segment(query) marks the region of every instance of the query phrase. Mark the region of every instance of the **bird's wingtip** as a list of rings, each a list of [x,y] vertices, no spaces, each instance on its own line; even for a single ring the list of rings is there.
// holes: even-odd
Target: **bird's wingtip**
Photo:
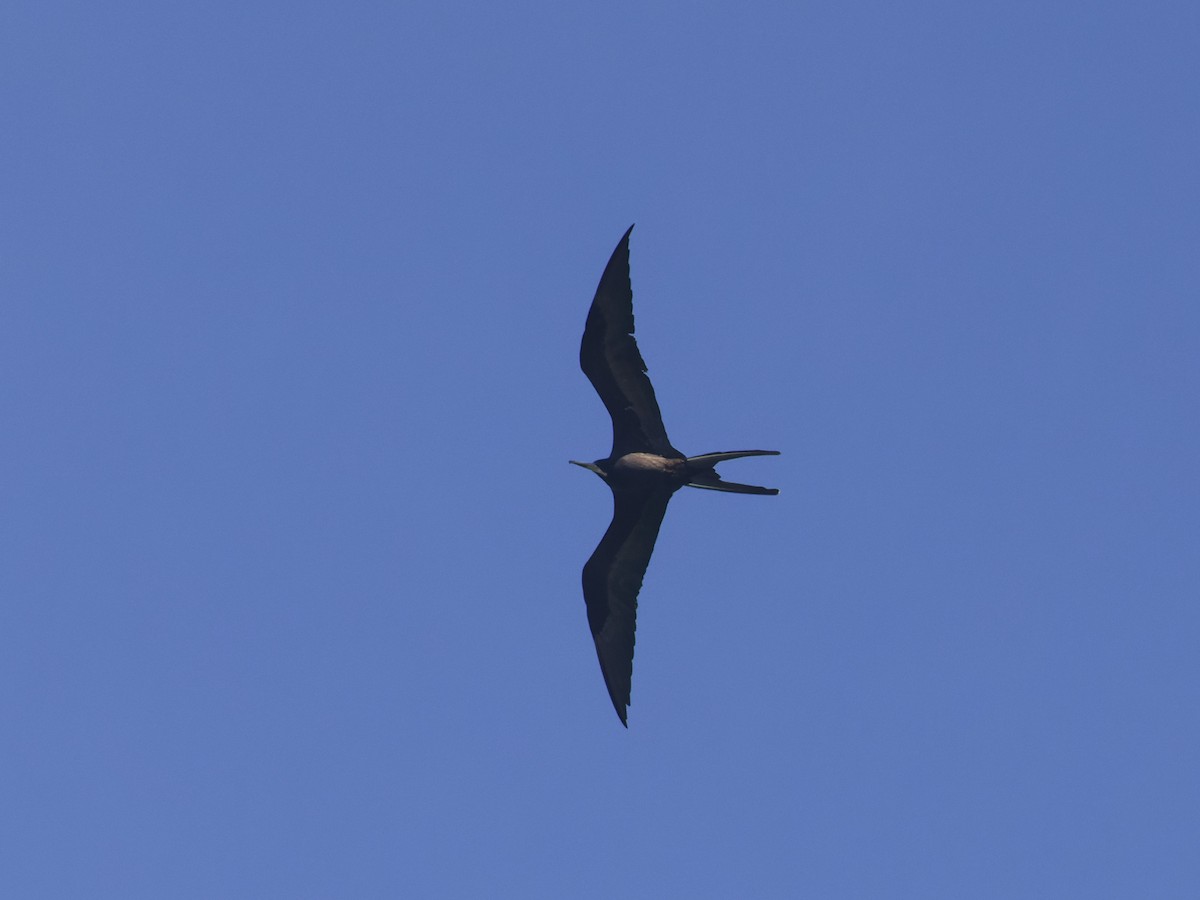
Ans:
[[[622,725],[628,730],[627,711],[629,702],[622,703],[615,697],[610,696],[615,710]]]

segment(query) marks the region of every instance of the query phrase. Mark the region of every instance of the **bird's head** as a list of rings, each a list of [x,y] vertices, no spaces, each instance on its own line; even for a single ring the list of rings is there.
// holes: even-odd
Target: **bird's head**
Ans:
[[[607,481],[607,473],[599,464],[600,461],[594,462],[584,462],[569,460],[570,463],[587,469],[593,472],[603,479]]]

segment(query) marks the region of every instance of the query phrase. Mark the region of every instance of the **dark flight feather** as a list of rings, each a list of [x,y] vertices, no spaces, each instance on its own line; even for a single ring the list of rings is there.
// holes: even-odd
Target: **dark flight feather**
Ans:
[[[613,426],[613,444],[610,457],[614,459],[631,452],[649,452],[672,458],[684,458],[669,442],[652,385],[646,374],[647,368],[635,341],[629,261],[630,227],[615,249],[600,280],[586,323],[580,351],[581,368],[601,398],[611,417]]]
[[[667,506],[675,488],[663,486],[645,490],[614,490],[614,512],[612,522],[583,570],[582,581],[589,624],[608,691],[621,722],[627,726],[627,707],[630,702],[636,621],[637,599]]]

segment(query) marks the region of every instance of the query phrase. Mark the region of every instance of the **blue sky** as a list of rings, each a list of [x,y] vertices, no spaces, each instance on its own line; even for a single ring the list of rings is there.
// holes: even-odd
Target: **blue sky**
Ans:
[[[20,898],[729,897],[1195,897],[1200,889],[1200,552],[1200,108],[1200,11],[1188,3],[459,4],[15,4],[0,21],[0,538],[0,893]],[[608,490],[568,461],[607,453],[609,421],[576,362],[586,310],[609,253],[630,222],[637,331],[673,442],[687,453],[765,446],[784,455],[725,464],[727,478],[782,488],[776,499],[682,491],[672,503],[642,594],[629,731],[612,714],[588,633],[578,577],[611,514]]]

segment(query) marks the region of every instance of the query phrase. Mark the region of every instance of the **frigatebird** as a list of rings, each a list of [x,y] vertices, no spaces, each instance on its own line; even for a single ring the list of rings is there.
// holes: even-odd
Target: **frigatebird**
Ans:
[[[779,490],[723,481],[715,470],[716,463],[740,457],[778,455],[778,451],[751,450],[711,453],[687,457],[670,444],[644,361],[635,340],[629,260],[630,227],[616,247],[602,275],[588,315],[580,349],[580,366],[598,393],[612,419],[613,441],[609,457],[591,462],[569,461],[597,473],[613,491],[614,513],[608,529],[583,569],[582,582],[588,620],[608,692],[622,724],[628,727],[627,710],[630,700],[635,637],[637,599],[669,500],[683,486],[743,494],[776,495]]]

